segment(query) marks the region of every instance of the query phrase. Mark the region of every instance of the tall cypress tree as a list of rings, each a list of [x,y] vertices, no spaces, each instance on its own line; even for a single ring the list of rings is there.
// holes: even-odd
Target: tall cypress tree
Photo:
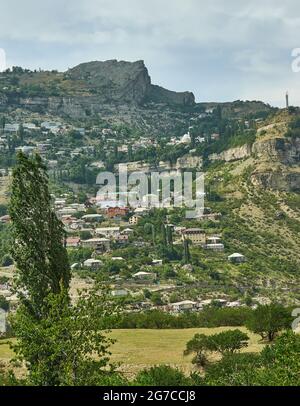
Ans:
[[[184,250],[184,260],[185,264],[189,264],[190,262],[190,255],[189,244],[189,240],[185,238],[184,238],[183,242]]]
[[[65,233],[63,225],[51,207],[51,198],[48,187],[48,178],[46,170],[39,155],[29,158],[20,152],[17,158],[17,164],[13,171],[12,192],[9,212],[12,220],[13,243],[12,256],[16,264],[18,275],[17,280],[20,296],[36,315],[40,315],[44,300],[49,293],[59,294],[62,290],[68,291],[71,276],[67,253],[64,243]]]

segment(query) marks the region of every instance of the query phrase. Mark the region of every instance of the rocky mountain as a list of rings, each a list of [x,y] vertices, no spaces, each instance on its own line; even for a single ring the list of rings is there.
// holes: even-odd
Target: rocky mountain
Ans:
[[[179,135],[186,130],[192,115],[196,116],[208,109],[213,109],[221,104],[213,103],[195,103],[195,98],[192,92],[175,92],[151,83],[151,78],[143,61],[130,62],[113,60],[82,63],[64,72],[50,71],[31,71],[16,67],[9,71],[0,74],[0,112],[13,112],[19,109],[26,111],[57,116],[83,122],[90,119],[98,119],[116,124],[125,124],[146,131],[150,135],[165,133],[173,134],[177,131]],[[250,114],[256,115],[260,113],[263,117],[272,111],[271,107],[261,102],[245,102],[238,101],[231,103],[221,103],[223,117],[241,118],[246,117]]]
[[[138,127],[143,125],[155,130],[158,127],[165,128],[185,118],[185,109],[192,109],[195,105],[195,98],[192,92],[174,92],[152,84],[148,71],[143,61],[129,62],[113,60],[103,62],[98,61],[83,63],[62,73],[54,71],[30,71],[16,68],[12,71],[0,74],[0,111],[7,111],[19,108],[32,111],[66,117],[77,120],[83,120],[92,117],[98,117],[104,120],[110,120],[116,123],[124,123]],[[171,117],[175,110],[177,114],[174,121]],[[154,112],[158,115],[152,123]]]
[[[113,60],[101,62],[98,61],[81,64],[67,71],[66,75],[73,81],[81,81],[85,83],[87,87],[97,94],[102,101],[108,103],[114,102],[121,103],[132,103],[138,105],[142,105],[148,102],[163,103],[182,106],[189,105],[191,106],[195,104],[195,100],[194,95],[190,92],[177,93],[152,84],[148,71],[143,61],[129,62]]]

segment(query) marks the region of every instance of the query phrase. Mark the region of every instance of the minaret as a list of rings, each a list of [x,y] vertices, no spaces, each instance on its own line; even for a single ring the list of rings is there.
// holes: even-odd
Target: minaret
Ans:
[[[286,95],[286,109],[289,109],[289,95],[287,90]]]

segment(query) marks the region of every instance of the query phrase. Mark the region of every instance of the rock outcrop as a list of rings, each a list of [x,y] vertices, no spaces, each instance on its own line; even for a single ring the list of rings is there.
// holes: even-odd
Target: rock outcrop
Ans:
[[[258,138],[252,146],[248,145],[229,149],[218,154],[212,154],[208,157],[210,161],[216,161],[218,160],[228,162],[244,159],[252,157],[255,167],[250,177],[252,184],[261,187],[281,191],[300,191],[300,170],[299,166],[300,158],[300,138],[290,138],[282,136],[267,138]]]
[[[64,73],[48,73],[46,84],[39,78],[40,72],[31,73],[30,80],[35,87],[34,96],[28,87],[20,87],[20,91],[9,94],[0,94],[0,104],[2,108],[11,106],[15,108],[19,107],[59,115],[66,115],[76,119],[85,117],[93,114],[106,113],[111,109],[115,112],[123,109],[130,113],[131,109],[143,108],[146,104],[164,104],[170,106],[192,106],[196,103],[192,92],[174,92],[152,84],[148,71],[143,61],[129,62],[113,60],[103,62],[99,61],[84,63],[70,69]],[[52,89],[55,88],[58,95],[53,95]],[[40,88],[38,92],[36,87]]]
[[[251,154],[251,146],[249,145],[244,145],[238,147],[227,149],[229,150],[224,151],[219,154],[213,154],[209,155],[209,160],[214,161],[220,160],[223,161],[228,162],[243,159],[249,157]]]
[[[277,137],[279,138],[266,139],[258,140],[254,143],[252,148],[252,152],[256,158],[260,161],[275,161],[280,162],[287,165],[292,165],[300,163],[300,138],[289,138]]]

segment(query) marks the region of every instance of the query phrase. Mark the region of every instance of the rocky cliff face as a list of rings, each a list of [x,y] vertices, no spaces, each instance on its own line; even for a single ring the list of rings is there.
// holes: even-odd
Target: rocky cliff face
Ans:
[[[209,155],[209,160],[214,161],[220,160],[223,161],[228,162],[243,159],[249,157],[251,154],[251,146],[249,145],[243,145],[243,146],[232,148],[222,152],[223,153],[217,154],[213,154]]]
[[[252,153],[256,156],[259,161],[275,161],[280,162],[284,164],[289,165],[299,164],[300,160],[300,138],[296,138],[292,139],[279,137],[277,138],[262,140],[257,140],[253,145],[252,149]]]
[[[148,71],[143,61],[129,62],[112,60],[103,62],[98,61],[80,64],[64,73],[55,73],[49,72],[45,74],[38,72],[25,73],[18,78],[20,86],[18,91],[0,93],[0,110],[22,108],[43,113],[49,113],[60,116],[66,116],[76,119],[83,119],[92,115],[98,115],[105,119],[112,119],[130,123],[151,109],[159,110],[162,104],[171,110],[173,106],[193,106],[195,102],[194,94],[187,92],[177,93],[152,84]]]
[[[253,145],[252,150],[253,156],[258,164],[251,176],[251,180],[253,184],[272,189],[282,191],[300,191],[300,169],[299,165],[300,161],[300,138],[287,138],[277,137],[277,138],[257,140]]]
[[[214,161],[218,160],[228,162],[244,159],[252,157],[252,164],[254,164],[254,169],[250,177],[252,184],[265,188],[282,191],[300,191],[300,138],[290,138],[282,136],[273,137],[258,138],[252,146],[248,145],[229,149],[219,154],[213,154],[209,156],[210,161]]]

